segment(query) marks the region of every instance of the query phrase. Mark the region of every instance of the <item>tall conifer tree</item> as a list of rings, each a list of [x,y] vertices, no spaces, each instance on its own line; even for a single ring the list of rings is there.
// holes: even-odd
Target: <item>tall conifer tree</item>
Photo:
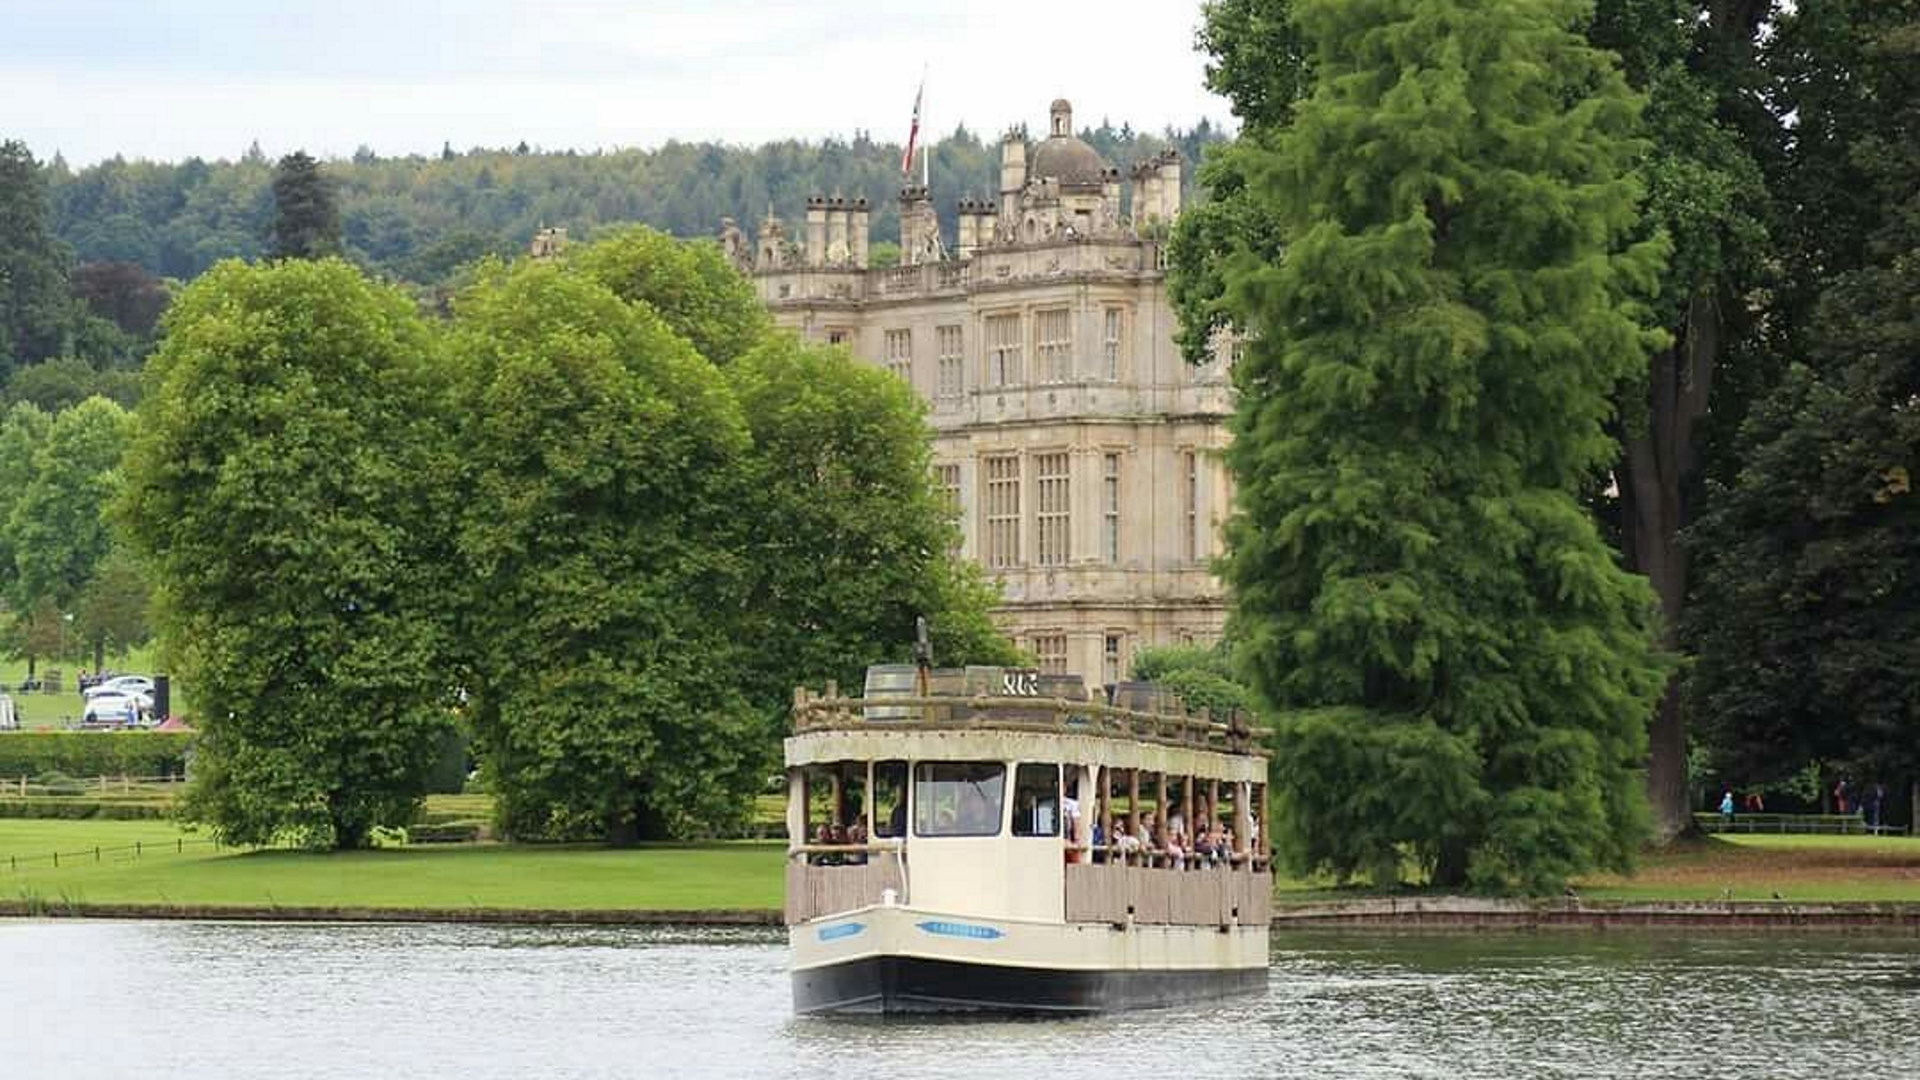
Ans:
[[[1639,108],[1612,59],[1580,37],[1591,10],[1577,0],[1297,0],[1294,12],[1315,80],[1292,125],[1245,158],[1252,193],[1270,203],[1290,246],[1278,260],[1241,262],[1225,274],[1236,322],[1254,335],[1236,377],[1241,396],[1229,458],[1240,486],[1227,563],[1246,672],[1276,713],[1274,837],[1293,866],[1392,879],[1410,851],[1437,883],[1549,888],[1573,873],[1626,864],[1646,825],[1641,776],[1647,715],[1663,681],[1649,588],[1619,567],[1578,498],[1579,488],[1612,463],[1617,449],[1604,428],[1619,383],[1644,377],[1648,350],[1658,343],[1633,296],[1656,287],[1664,242],[1630,243],[1641,192],[1631,175]]]
[[[0,142],[0,377],[16,366],[37,362],[62,353],[72,324],[73,307],[68,291],[69,253],[53,234],[51,206],[41,168],[23,142]]]
[[[297,151],[282,158],[275,168],[272,187],[275,209],[271,250],[275,258],[315,259],[342,253],[341,221],[336,192],[317,160],[303,152]]]

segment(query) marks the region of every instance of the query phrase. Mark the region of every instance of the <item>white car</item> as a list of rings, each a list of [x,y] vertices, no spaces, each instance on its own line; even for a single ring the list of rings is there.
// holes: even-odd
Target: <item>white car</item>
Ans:
[[[137,695],[104,693],[87,697],[82,722],[87,725],[110,724],[126,726],[135,726],[141,722],[150,704]]]
[[[89,699],[106,694],[136,694],[151,700],[154,688],[154,682],[149,676],[127,675],[110,678],[87,688],[83,692],[83,697]]]

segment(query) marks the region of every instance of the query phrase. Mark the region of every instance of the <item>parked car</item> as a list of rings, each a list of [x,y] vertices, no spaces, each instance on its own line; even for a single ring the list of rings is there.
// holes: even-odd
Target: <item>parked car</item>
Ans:
[[[150,677],[137,675],[125,675],[107,679],[86,688],[82,693],[87,700],[103,694],[136,694],[146,697],[150,702],[154,688],[154,682]]]
[[[105,693],[92,696],[86,699],[82,720],[83,725],[105,725],[134,726],[140,724],[149,705],[142,705],[142,698],[137,695]]]

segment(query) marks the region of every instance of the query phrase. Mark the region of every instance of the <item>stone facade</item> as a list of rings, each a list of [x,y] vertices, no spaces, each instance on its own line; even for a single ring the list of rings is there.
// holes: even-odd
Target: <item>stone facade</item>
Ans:
[[[1224,622],[1223,588],[1209,570],[1231,494],[1220,455],[1231,405],[1226,361],[1190,367],[1176,349],[1159,242],[1180,206],[1181,162],[1172,152],[1134,166],[1125,203],[1120,173],[1072,133],[1071,106],[1054,102],[1048,137],[1029,148],[1024,132],[1012,132],[1002,144],[1002,188],[996,200],[962,198],[953,245],[941,238],[930,191],[912,184],[901,190],[901,265],[869,268],[866,201],[822,196],[809,200],[802,246],[789,242],[784,224],[769,214],[754,246],[728,221],[722,243],[754,280],[778,322],[814,340],[847,345],[858,356],[908,379],[929,403],[938,478],[957,505],[966,555],[980,562],[1005,590],[1001,624],[1050,671],[1078,673],[1095,685],[1126,677],[1140,645],[1216,640]]]

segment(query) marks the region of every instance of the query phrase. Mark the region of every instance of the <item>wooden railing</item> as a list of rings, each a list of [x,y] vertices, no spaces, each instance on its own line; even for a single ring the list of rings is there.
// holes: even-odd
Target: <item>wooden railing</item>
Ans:
[[[1070,922],[1142,923],[1153,924],[1225,926],[1235,922],[1245,925],[1266,925],[1272,918],[1272,873],[1219,866],[1179,870],[1111,864],[1071,864],[1066,867],[1066,919]]]
[[[1238,713],[1222,721],[1207,712],[1145,712],[1092,702],[1067,699],[1011,696],[933,697],[839,697],[830,683],[825,694],[815,694],[803,687],[796,689],[792,712],[795,733],[832,729],[945,730],[979,728],[1081,733],[1175,746],[1209,749],[1232,753],[1252,753],[1265,738],[1266,730],[1250,726]],[[884,719],[867,720],[868,708]]]
[[[904,902],[905,880],[898,848],[802,845],[792,850],[787,864],[785,914],[788,925],[881,902],[883,891],[891,888]],[[814,865],[814,858],[844,859],[865,858],[864,864]]]

